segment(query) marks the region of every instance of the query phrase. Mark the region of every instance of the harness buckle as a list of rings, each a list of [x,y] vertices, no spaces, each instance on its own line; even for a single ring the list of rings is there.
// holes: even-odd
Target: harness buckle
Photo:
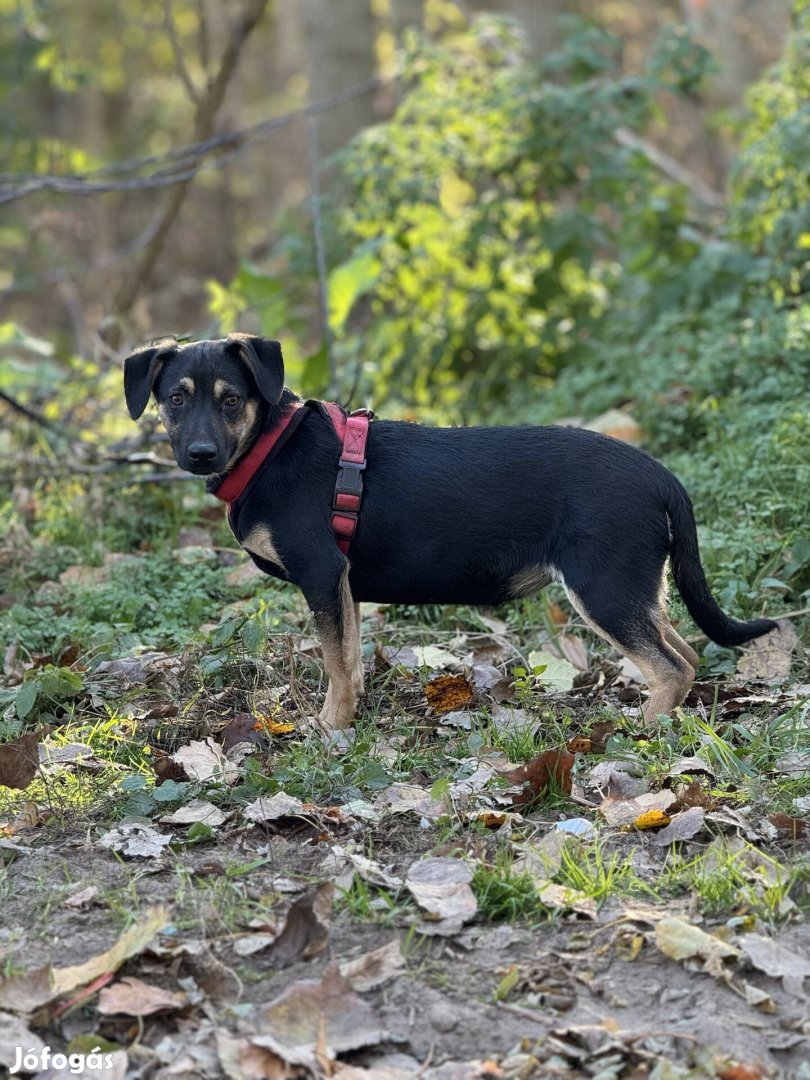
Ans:
[[[335,494],[356,494],[359,498],[362,494],[363,484],[362,472],[366,466],[365,459],[361,465],[340,459],[336,482]]]

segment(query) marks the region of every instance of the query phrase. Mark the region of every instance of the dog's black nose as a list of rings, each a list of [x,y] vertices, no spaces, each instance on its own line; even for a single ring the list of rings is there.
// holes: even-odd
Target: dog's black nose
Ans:
[[[217,455],[217,449],[215,445],[208,443],[191,443],[188,448],[188,455],[192,464],[197,465],[203,465],[212,463]]]

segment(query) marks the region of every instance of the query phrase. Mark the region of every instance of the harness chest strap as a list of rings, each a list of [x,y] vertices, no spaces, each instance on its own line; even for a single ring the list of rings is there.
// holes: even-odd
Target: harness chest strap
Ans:
[[[369,426],[373,413],[366,409],[357,410],[347,416],[336,403],[319,403],[328,416],[342,445],[342,450],[333,500],[331,523],[337,544],[343,553],[347,554],[357,527],[363,492],[362,472],[366,466],[366,448]],[[296,402],[288,405],[272,429],[263,433],[249,452],[225,478],[213,494],[227,504],[229,523],[233,505],[244,492],[262,465],[277,454],[307,412],[304,403]]]
[[[363,492],[362,472],[366,467],[366,447],[370,423],[373,413],[367,409],[356,410],[347,416],[335,403],[324,403],[343,446],[335,488],[331,521],[337,544],[343,553],[347,554],[358,524]]]

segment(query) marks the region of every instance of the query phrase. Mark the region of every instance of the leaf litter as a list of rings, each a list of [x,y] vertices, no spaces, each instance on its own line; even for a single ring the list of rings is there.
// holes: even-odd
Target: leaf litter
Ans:
[[[260,912],[226,934],[213,899],[204,940],[182,937],[171,925],[131,958],[124,976],[114,981],[121,962],[114,955],[86,969],[76,985],[34,1010],[37,1032],[69,1003],[124,1040],[127,1016],[148,1019],[143,1051],[153,1068],[171,1068],[177,1075],[294,1076],[392,1077],[529,1076],[532,1069],[602,1069],[607,1077],[655,1061],[671,1076],[688,1047],[656,1036],[654,1029],[680,1025],[706,1040],[701,1024],[715,1002],[691,982],[690,964],[751,1011],[734,1030],[745,1061],[744,1027],[776,1015],[784,1030],[766,1030],[776,1053],[797,1055],[803,1033],[778,981],[771,992],[756,981],[781,978],[790,996],[802,987],[804,950],[779,943],[762,921],[701,928],[686,897],[646,907],[636,898],[596,899],[565,881],[563,854],[582,867],[600,851],[631,855],[642,878],[651,884],[669,852],[706,852],[707,830],[740,833],[756,843],[776,834],[794,843],[802,840],[801,818],[764,822],[740,802],[718,799],[717,766],[694,744],[652,779],[631,749],[624,760],[600,760],[617,733],[617,720],[579,706],[564,745],[547,749],[546,704],[604,693],[614,677],[597,657],[590,665],[580,638],[562,631],[524,653],[541,671],[528,694],[516,691],[507,665],[519,662],[506,624],[494,619],[490,636],[460,634],[439,644],[399,648],[392,673],[415,717],[424,717],[429,735],[390,736],[390,766],[441,727],[445,758],[431,770],[390,770],[396,782],[374,788],[337,783],[332,796],[308,802],[300,787],[239,789],[246,771],[231,751],[245,745],[270,762],[279,736],[291,735],[288,703],[279,714],[227,704],[230,726],[165,755],[155,747],[158,778],[193,783],[190,794],[156,818],[164,829],[131,820],[115,826],[115,843],[95,849],[102,859],[117,851],[137,875],[174,845],[172,833],[204,823],[233,862],[190,850],[171,857],[193,860],[194,880],[250,887],[242,897]],[[497,850],[512,852],[515,870],[533,879],[537,900],[556,915],[533,937],[518,917],[506,926],[488,925],[472,886],[475,866],[492,867]],[[512,765],[476,741],[486,720],[502,740],[533,739],[538,752]],[[739,686],[718,703],[718,719],[788,698]],[[35,1002],[55,989],[48,967],[13,985],[17,1001]],[[77,889],[70,918],[106,917],[105,895]],[[554,942],[560,982],[530,972],[540,941]],[[48,753],[48,767],[78,768],[89,756]],[[750,878],[778,889],[778,874],[744,863]],[[351,913],[365,890],[372,890],[368,925]],[[421,964],[443,966],[443,992],[423,977]],[[662,976],[657,989],[642,991],[637,970]],[[556,1027],[547,1011],[569,1009],[577,1021]],[[651,951],[672,962],[666,975],[647,960]],[[635,1022],[628,1020],[623,1000],[636,993]],[[421,690],[426,668],[437,674],[427,680],[445,690]],[[290,905],[279,884],[304,893]],[[647,1021],[653,999],[660,1002],[657,1025]],[[150,992],[172,1004],[149,1009]],[[670,992],[695,1008],[665,1002]],[[238,990],[246,965],[254,979]],[[626,752],[628,724],[618,720]],[[120,1012],[108,1006],[123,994]],[[431,1060],[431,1039],[441,1048]]]

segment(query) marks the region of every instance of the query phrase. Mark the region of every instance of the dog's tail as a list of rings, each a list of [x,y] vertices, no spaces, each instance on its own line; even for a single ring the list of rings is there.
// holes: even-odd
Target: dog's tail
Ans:
[[[700,559],[696,526],[691,500],[679,481],[670,474],[665,495],[665,503],[670,522],[670,560],[675,583],[694,621],[711,640],[723,646],[736,646],[767,633],[778,625],[774,621],[763,618],[745,622],[734,619],[725,614],[710,592]]]

